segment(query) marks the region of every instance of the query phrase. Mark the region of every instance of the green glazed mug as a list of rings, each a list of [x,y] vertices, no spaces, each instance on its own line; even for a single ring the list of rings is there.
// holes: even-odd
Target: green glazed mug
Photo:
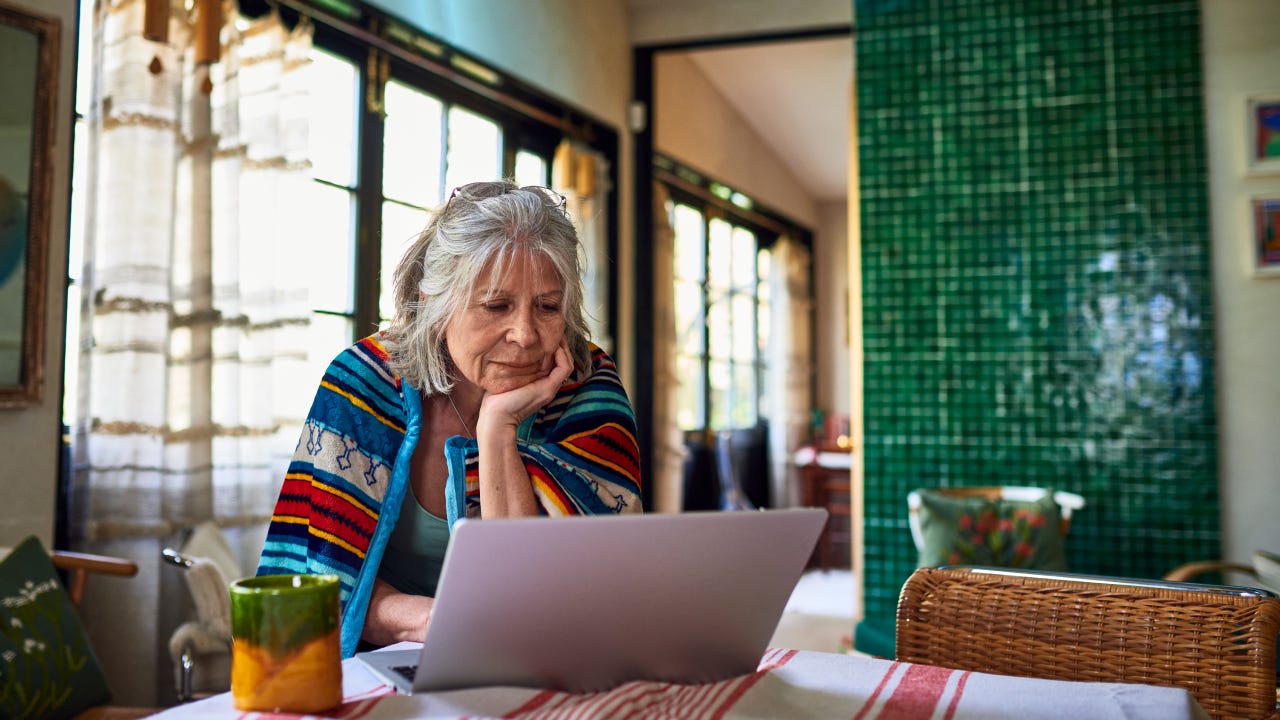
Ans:
[[[238,710],[301,713],[314,713],[330,709],[340,704],[342,697],[341,649],[339,631],[339,578],[333,575],[272,575],[241,579],[230,584],[232,639],[232,693],[235,706]]]

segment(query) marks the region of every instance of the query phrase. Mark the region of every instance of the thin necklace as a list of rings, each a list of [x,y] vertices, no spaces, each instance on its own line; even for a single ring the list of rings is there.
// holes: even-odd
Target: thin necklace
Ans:
[[[455,404],[451,392],[447,396],[452,407],[466,432],[469,439],[474,439],[474,435]]]

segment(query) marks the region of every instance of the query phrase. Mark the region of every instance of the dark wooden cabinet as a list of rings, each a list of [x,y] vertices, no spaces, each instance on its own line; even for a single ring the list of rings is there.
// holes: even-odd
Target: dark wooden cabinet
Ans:
[[[810,563],[825,570],[833,567],[844,569],[851,567],[852,537],[851,498],[852,456],[846,448],[803,448],[795,454],[802,481],[802,505],[825,508],[829,514],[827,525],[820,539]]]

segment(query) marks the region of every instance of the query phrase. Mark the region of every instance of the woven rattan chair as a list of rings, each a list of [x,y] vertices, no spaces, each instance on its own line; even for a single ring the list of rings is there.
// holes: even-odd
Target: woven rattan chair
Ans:
[[[896,631],[897,660],[979,672],[1080,681],[1126,682],[1185,687],[1213,718],[1276,718],[1276,646],[1280,623],[1280,599],[1265,590],[1043,572],[1029,573],[990,568],[920,568],[909,578],[900,595]]]

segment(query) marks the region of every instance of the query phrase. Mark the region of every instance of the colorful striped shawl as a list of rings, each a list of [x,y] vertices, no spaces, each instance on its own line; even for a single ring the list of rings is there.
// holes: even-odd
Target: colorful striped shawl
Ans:
[[[409,484],[410,460],[423,424],[420,393],[405,392],[399,377],[389,371],[387,351],[376,334],[339,353],[326,370],[282,485],[259,564],[258,575],[294,573],[335,574],[341,579],[343,657],[355,653],[377,569]],[[611,358],[593,344],[591,368],[577,371],[551,402],[520,425],[517,445],[545,515],[641,512],[640,479],[634,415]],[[445,442],[449,474],[446,498],[450,526],[460,518],[480,516],[477,442],[456,435]]]

